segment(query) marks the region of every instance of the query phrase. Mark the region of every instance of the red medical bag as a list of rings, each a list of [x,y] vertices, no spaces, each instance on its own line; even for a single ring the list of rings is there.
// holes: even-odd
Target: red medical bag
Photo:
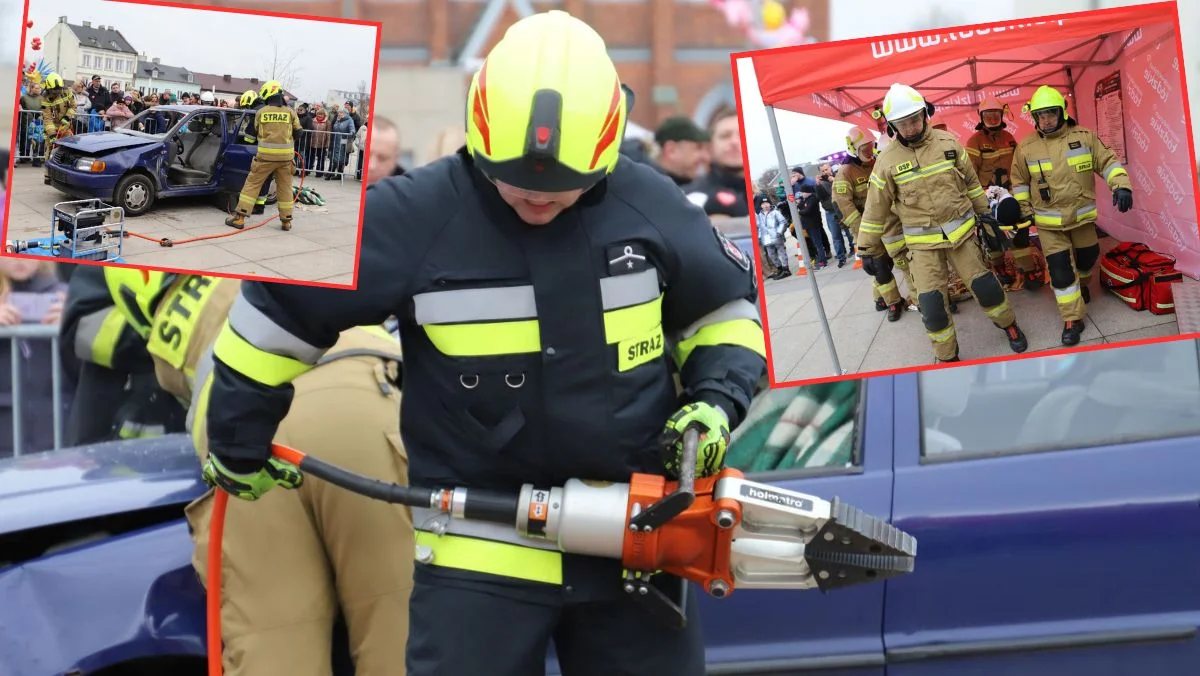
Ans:
[[[1137,311],[1147,310],[1156,315],[1174,314],[1174,308],[1172,284],[1182,280],[1182,274],[1175,270],[1176,259],[1172,256],[1155,252],[1142,243],[1124,242],[1115,246],[1103,256],[1101,263],[1101,284]]]

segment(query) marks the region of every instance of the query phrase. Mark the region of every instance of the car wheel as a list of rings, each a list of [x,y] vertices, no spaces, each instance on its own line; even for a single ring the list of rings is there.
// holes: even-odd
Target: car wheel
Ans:
[[[122,208],[127,216],[139,216],[147,212],[153,206],[155,199],[155,189],[151,179],[141,174],[130,174],[121,180],[118,184],[115,191],[115,203]]]
[[[275,205],[278,201],[277,188],[273,182],[271,188],[268,193],[265,204],[268,205]]]

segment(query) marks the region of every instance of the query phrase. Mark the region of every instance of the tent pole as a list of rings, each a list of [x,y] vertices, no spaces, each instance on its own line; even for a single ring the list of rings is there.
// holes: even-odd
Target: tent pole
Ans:
[[[779,165],[780,174],[787,186],[787,200],[793,223],[796,227],[798,244],[804,256],[804,263],[809,269],[808,276],[816,310],[820,321],[833,367],[834,375],[846,375],[846,371],[841,368],[830,326],[824,309],[815,274],[815,269],[811,264],[813,260],[804,238],[802,225],[792,189],[786,182],[790,173],[780,136],[774,106],[765,105],[766,111]],[[830,233],[831,237],[836,233]]]

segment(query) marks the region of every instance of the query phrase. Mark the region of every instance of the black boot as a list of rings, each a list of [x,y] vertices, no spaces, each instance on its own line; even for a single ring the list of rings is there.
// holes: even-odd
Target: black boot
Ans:
[[[959,350],[957,346],[953,357],[946,359],[935,358],[934,363],[935,364],[949,363],[960,362]]]
[[[1073,320],[1065,322],[1063,331],[1061,337],[1061,341],[1063,345],[1070,346],[1077,345],[1080,341],[1081,335],[1086,327],[1082,320]]]
[[[1015,323],[1004,329],[1010,345],[1011,350],[1015,353],[1022,353],[1028,349],[1028,342],[1025,335],[1018,325]]]
[[[875,310],[881,312],[888,309],[887,303],[881,298],[875,298]]]
[[[1041,288],[1044,284],[1044,279],[1037,274],[1023,271],[1024,282],[1023,286],[1026,290],[1035,291]]]
[[[899,301],[888,306],[887,311],[887,320],[890,322],[895,322],[900,319],[904,311],[904,301]]]

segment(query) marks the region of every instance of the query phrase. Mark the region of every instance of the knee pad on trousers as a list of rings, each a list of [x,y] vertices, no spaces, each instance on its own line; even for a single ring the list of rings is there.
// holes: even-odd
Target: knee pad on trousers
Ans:
[[[1090,271],[1094,266],[1099,258],[1100,252],[1099,243],[1081,248],[1075,250],[1076,266],[1079,271]]]
[[[936,332],[945,329],[949,324],[949,317],[946,311],[946,301],[941,291],[922,292],[917,299],[925,328],[930,332]]]
[[[889,283],[893,281],[892,271],[894,266],[892,259],[885,255],[875,257],[876,271],[874,278],[877,283],[881,285]]]
[[[989,273],[978,276],[970,282],[970,287],[972,292],[981,306],[985,308],[991,308],[999,305],[1005,300],[1004,291],[995,276],[995,275]]]
[[[1020,228],[1016,230],[1012,240],[1012,243],[1015,248],[1027,248],[1030,244],[1030,233],[1029,228]]]
[[[1069,251],[1060,251],[1046,256],[1047,266],[1050,273],[1052,286],[1060,289],[1065,288],[1076,282],[1076,277],[1074,269],[1072,267],[1071,259]]]

